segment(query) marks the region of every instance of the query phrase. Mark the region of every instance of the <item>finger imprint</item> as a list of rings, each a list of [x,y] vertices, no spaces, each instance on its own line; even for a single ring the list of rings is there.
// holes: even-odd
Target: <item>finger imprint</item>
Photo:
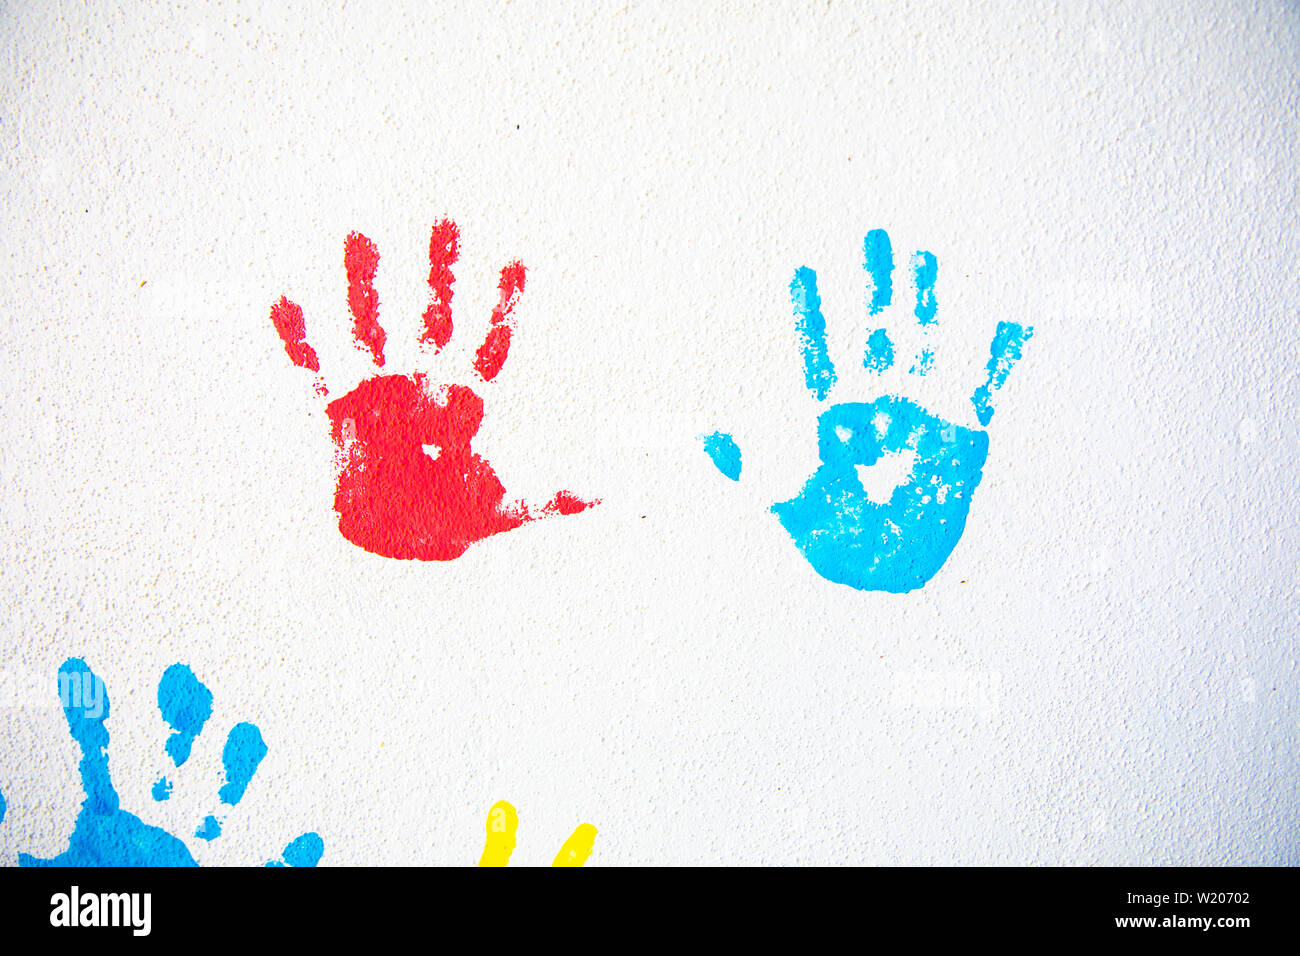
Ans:
[[[431,268],[428,281],[431,294],[431,301],[424,314],[424,329],[420,338],[420,343],[432,343],[436,350],[441,350],[449,341],[453,331],[452,306],[454,275],[451,267],[458,261],[459,247],[459,231],[455,223],[447,218],[433,225],[429,255]]]
[[[893,263],[892,248],[887,232],[882,229],[868,231],[864,241],[864,268],[868,275],[870,296],[869,301],[869,315],[876,315],[892,303],[892,281]]]
[[[258,727],[251,723],[243,722],[234,726],[229,733],[222,755],[227,782],[219,789],[219,797],[222,803],[233,806],[239,803],[268,750]]]
[[[914,256],[912,262],[913,275],[916,289],[916,303],[914,313],[920,325],[925,326],[936,322],[937,303],[934,291],[934,287],[937,277],[937,258],[929,251],[918,251]]]
[[[790,286],[792,301],[805,369],[805,385],[821,401],[825,400],[835,382],[835,369],[828,350],[825,319],[820,308],[821,304],[817,289],[816,272],[808,267],[801,267],[796,272]]]
[[[502,269],[499,285],[500,299],[491,316],[490,328],[476,355],[475,369],[484,381],[490,381],[499,373],[507,358],[514,326],[513,313],[516,303],[524,288],[526,271],[522,264],[518,260]]]
[[[302,310],[299,306],[282,296],[280,300],[272,306],[270,314],[271,321],[284,344],[287,353],[294,365],[319,373],[318,353],[305,341],[305,321]]]
[[[487,819],[485,844],[479,863],[479,867],[503,867],[507,865],[515,848],[518,820],[515,808],[505,800],[496,802],[490,810]]]
[[[383,352],[386,336],[378,321],[378,297],[373,284],[379,260],[377,249],[369,239],[356,231],[348,234],[345,244],[345,266],[348,282],[348,305],[354,320],[354,336],[359,346],[371,352],[376,365],[382,367],[385,363]]]
[[[981,425],[987,426],[993,417],[992,393],[1004,385],[1014,364],[1020,359],[1024,344],[1033,335],[1033,328],[1010,322],[999,322],[990,347],[991,356],[987,366],[988,377],[986,383],[978,388],[972,397],[972,402],[975,406],[977,418]]]

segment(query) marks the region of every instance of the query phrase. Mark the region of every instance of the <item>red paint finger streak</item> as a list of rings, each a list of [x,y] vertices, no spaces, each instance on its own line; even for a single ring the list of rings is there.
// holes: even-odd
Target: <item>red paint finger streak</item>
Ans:
[[[524,288],[526,271],[524,265],[517,261],[505,267],[502,271],[499,285],[500,299],[492,314],[490,327],[484,341],[476,353],[475,368],[484,381],[491,381],[499,372],[507,359],[513,327],[513,309]]]
[[[421,343],[433,343],[436,350],[440,350],[447,345],[453,332],[452,305],[454,276],[451,267],[458,261],[459,245],[459,230],[453,221],[444,219],[433,226],[430,242],[429,257],[431,265],[428,282],[431,294],[431,301],[424,314],[424,329],[420,338]]]
[[[280,300],[272,306],[270,314],[271,321],[284,344],[287,353],[294,365],[319,373],[319,361],[316,351],[305,341],[305,322],[302,310],[299,306],[282,296]]]
[[[368,238],[356,231],[348,234],[345,245],[345,265],[348,281],[348,305],[354,320],[354,336],[358,343],[371,352],[377,366],[383,367],[384,363],[383,348],[387,337],[378,321],[378,296],[372,284],[377,271],[379,257],[376,247]]]

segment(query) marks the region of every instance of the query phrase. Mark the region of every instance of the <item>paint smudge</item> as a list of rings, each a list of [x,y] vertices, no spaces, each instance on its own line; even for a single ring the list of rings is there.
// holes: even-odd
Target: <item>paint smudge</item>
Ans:
[[[991,403],[992,393],[1002,387],[1015,363],[1020,359],[1024,344],[1033,335],[1033,329],[1016,323],[1003,321],[999,323],[990,348],[991,357],[987,365],[988,378],[985,384],[977,388],[972,398],[978,421],[986,427],[991,420],[994,410]]]
[[[733,481],[738,481],[742,470],[742,456],[739,448],[731,435],[716,431],[702,438],[704,449],[720,472]]]
[[[509,862],[517,843],[518,817],[514,807],[505,800],[495,803],[488,813],[484,848],[478,866],[483,867],[505,867]],[[597,831],[592,824],[583,823],[578,826],[562,846],[552,863],[552,867],[582,867],[592,854]]]
[[[418,374],[371,377],[326,408],[337,450],[338,475],[334,504],[343,537],[372,554],[399,559],[450,560],[459,557],[475,542],[544,518],[580,513],[598,503],[561,490],[540,508],[506,500],[506,492],[489,462],[472,452],[471,443],[483,419],[483,399],[465,385],[433,386],[424,375]],[[441,349],[452,337],[453,266],[459,256],[459,233],[454,222],[445,219],[433,227],[430,243],[430,304],[425,313],[421,341]],[[383,334],[378,325],[378,299],[372,287],[380,257],[370,240],[354,232],[348,239],[344,261],[349,283],[348,302],[356,323],[358,341],[371,346],[377,365],[382,365]],[[515,325],[513,312],[525,285],[525,267],[515,261],[501,271],[498,302],[492,313],[488,333],[476,353],[474,369],[485,383],[497,377],[507,359]]]
[[[885,395],[871,402],[830,404],[818,420],[819,465],[797,496],[770,507],[810,565],[825,579],[858,589],[904,593],[924,586],[947,561],[964,531],[972,497],[981,480],[989,446],[987,432],[950,423],[902,396]],[[987,425],[992,414],[991,393],[1002,386],[1033,330],[1005,321],[999,324],[991,348],[988,383],[976,391],[973,400],[980,425]],[[864,241],[871,316],[891,304],[893,259],[888,235],[882,230],[872,230]],[[911,262],[917,294],[913,317],[922,327],[935,324],[937,261],[930,252],[918,252]],[[896,357],[887,330],[878,327],[868,337],[864,366],[881,372],[891,367]],[[923,376],[933,367],[934,350],[923,348],[908,371]],[[816,274],[806,267],[797,270],[795,286],[816,290]],[[715,454],[706,440],[705,449],[726,477],[728,457]],[[807,321],[796,297],[795,322],[801,333]],[[834,370],[819,366],[821,381],[834,382]],[[889,486],[884,492],[876,487],[878,477]],[[824,344],[824,322],[817,329]]]
[[[25,867],[99,866],[193,866],[197,864],[184,841],[122,809],[109,772],[109,737],[106,722],[110,715],[109,697],[103,682],[82,659],[70,658],[58,670],[58,690],[71,735],[82,753],[79,770],[85,796],[66,851],[47,859],[19,853],[19,864]],[[178,699],[162,689],[188,688],[192,703],[194,687],[186,677],[183,681],[173,667],[174,676],[160,683],[160,707],[165,696],[170,707]],[[220,834],[220,822],[210,814],[195,835],[209,841]],[[175,760],[174,734],[164,746]],[[246,747],[253,736],[246,731],[240,733]],[[249,762],[245,759],[235,765],[246,769]],[[187,717],[181,724],[192,727]]]
[[[4,823],[3,822],[7,809],[7,805],[2,791],[0,793],[0,823]]]

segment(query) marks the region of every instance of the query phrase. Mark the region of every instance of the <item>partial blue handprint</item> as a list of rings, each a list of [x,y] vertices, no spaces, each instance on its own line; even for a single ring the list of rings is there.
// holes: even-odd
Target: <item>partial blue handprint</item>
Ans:
[[[111,712],[104,682],[81,659],[72,658],[58,669],[59,692],[70,733],[81,749],[80,774],[86,795],[66,851],[47,860],[20,853],[20,866],[195,866],[195,861],[184,841],[122,809],[108,769],[109,736],[105,723]],[[192,745],[211,713],[212,695],[187,666],[175,664],[166,671],[157,691],[163,717],[174,731],[164,747],[177,768],[188,759]],[[226,781],[217,793],[222,805],[237,805],[267,750],[257,726],[243,722],[231,730],[223,753]],[[323,843],[316,833],[305,833],[286,846],[282,860],[267,865],[315,866],[323,852]],[[217,816],[209,815],[195,836],[210,840],[221,834]],[[156,800],[168,799],[172,786],[164,777],[155,784],[152,793]]]
[[[974,490],[980,482],[989,447],[988,433],[947,422],[904,397],[888,394],[871,402],[833,404],[818,419],[819,466],[796,497],[770,507],[814,569],[829,580],[859,589],[904,593],[923,586],[942,567],[962,535]],[[791,285],[797,331],[802,345],[806,386],[819,401],[826,401],[836,380],[813,269],[798,268]],[[987,381],[971,396],[977,421],[987,427],[993,413],[992,396],[1005,382],[1033,329],[1013,322],[999,322],[991,347]],[[869,285],[868,314],[874,317],[892,304],[894,267],[891,243],[884,230],[872,230],[864,241],[864,265]],[[937,260],[930,252],[917,252],[912,259],[915,321],[925,330],[936,323]],[[891,454],[912,456],[910,473],[885,501],[874,500],[863,483],[862,472]],[[717,431],[705,438],[705,450],[724,474],[737,481],[741,470],[741,452],[730,435]],[[881,374],[894,365],[896,348],[886,329],[878,326],[867,336],[863,367]],[[925,376],[934,361],[931,349],[923,348],[908,373]]]

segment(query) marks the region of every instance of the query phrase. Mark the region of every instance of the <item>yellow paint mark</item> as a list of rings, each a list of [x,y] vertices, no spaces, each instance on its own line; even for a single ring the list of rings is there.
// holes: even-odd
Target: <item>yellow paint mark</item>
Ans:
[[[506,801],[498,801],[490,810],[487,818],[485,846],[479,862],[479,867],[503,867],[507,865],[515,848],[518,817],[514,807]],[[553,867],[583,867],[592,853],[597,832],[593,825],[585,823],[578,826],[561,848],[553,863]]]
[[[479,867],[503,867],[507,865],[516,845],[516,834],[518,823],[517,813],[512,805],[505,801],[498,801],[490,810],[487,818],[485,846],[479,862]]]
[[[591,855],[597,833],[596,829],[593,825],[585,823],[578,826],[559,851],[552,865],[554,867],[582,867]]]

